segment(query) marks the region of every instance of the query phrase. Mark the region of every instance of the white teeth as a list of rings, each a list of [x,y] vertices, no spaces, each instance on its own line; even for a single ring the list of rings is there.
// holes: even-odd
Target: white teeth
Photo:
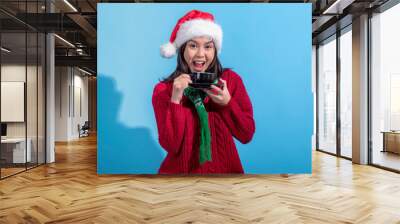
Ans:
[[[194,64],[199,65],[204,65],[206,63],[204,62],[195,61]]]

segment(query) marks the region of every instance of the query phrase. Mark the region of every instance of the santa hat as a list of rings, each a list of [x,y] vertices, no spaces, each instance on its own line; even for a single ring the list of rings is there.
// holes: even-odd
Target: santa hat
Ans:
[[[174,56],[178,48],[183,44],[189,40],[195,37],[206,36],[211,37],[213,41],[218,53],[220,53],[222,45],[222,38],[223,34],[220,26],[214,22],[214,16],[209,13],[196,10],[192,10],[178,20],[170,37],[169,42],[165,44],[160,47],[160,52],[162,56],[166,58],[170,58]]]

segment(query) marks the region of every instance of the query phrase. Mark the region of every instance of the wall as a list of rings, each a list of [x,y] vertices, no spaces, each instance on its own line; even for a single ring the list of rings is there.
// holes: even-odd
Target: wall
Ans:
[[[316,103],[317,97],[317,93],[316,84],[317,86],[316,79],[317,74],[316,69],[316,47],[314,44],[312,47],[312,83],[313,101],[313,105],[317,105]],[[314,106],[313,109],[313,126],[312,145],[312,149],[315,150],[316,150],[316,127],[316,115],[317,109],[316,111],[316,106]]]
[[[89,102],[89,109],[88,107],[89,117],[90,127],[90,131],[95,132],[97,132],[97,79],[96,77],[92,77],[88,79],[88,84],[89,96],[88,95]]]
[[[68,67],[56,67],[55,88],[55,121],[56,125],[55,130],[55,141],[67,141],[79,138],[78,128],[78,124],[83,125],[88,119],[88,77],[86,76],[76,68]]]
[[[26,73],[25,68],[26,70],[25,65],[12,64],[14,65],[8,64],[10,65],[2,65],[1,68],[1,81],[18,81],[25,82],[25,75]],[[25,123],[23,122],[9,122],[11,123],[7,123],[7,137],[25,137]],[[28,71],[32,69],[32,67],[28,67]],[[6,110],[6,108],[1,108],[2,110]],[[28,94],[31,95],[33,94]]]
[[[1,81],[18,81],[26,83],[26,122],[7,122],[7,137],[12,138],[25,138],[25,133],[31,144],[32,162],[36,162],[37,158],[39,163],[44,163],[44,158],[43,154],[44,148],[44,116],[43,112],[44,104],[44,83],[42,71],[42,67],[38,65],[38,67],[30,65],[26,66],[21,64],[14,63],[12,64],[3,64],[1,67],[1,75],[2,73]],[[7,110],[7,108],[1,108],[1,110]],[[36,156],[38,152],[40,156]]]
[[[37,101],[36,88],[37,82],[36,77],[36,67],[32,66],[27,66],[27,74],[28,82],[25,82],[25,75],[26,71],[25,65],[17,65],[2,65],[1,72],[2,76],[1,81],[19,81],[27,83],[27,117],[28,133],[36,132],[36,125],[37,115],[36,111],[38,106],[42,108],[42,101],[39,101],[40,105],[37,105]],[[7,124],[7,137],[25,137],[25,123],[21,122],[13,122]],[[41,69],[39,67],[39,74],[41,73]],[[1,108],[4,110],[7,108]]]

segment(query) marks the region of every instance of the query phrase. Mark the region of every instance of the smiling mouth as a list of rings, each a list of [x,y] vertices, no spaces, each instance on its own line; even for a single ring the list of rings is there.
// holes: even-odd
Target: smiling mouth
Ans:
[[[201,62],[197,61],[193,61],[195,62],[192,62],[192,64],[195,70],[198,71],[202,71],[203,68],[205,64],[205,61]]]

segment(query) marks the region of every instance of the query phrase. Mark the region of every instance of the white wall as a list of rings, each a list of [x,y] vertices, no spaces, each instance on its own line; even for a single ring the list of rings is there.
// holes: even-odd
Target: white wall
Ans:
[[[84,73],[79,73],[79,75],[76,75],[77,70],[75,70],[74,81],[73,86],[74,84],[74,108],[72,108],[73,113],[72,114],[72,126],[72,130],[71,134],[75,137],[78,137],[79,133],[77,128],[78,124],[83,125],[85,121],[88,121],[88,77],[86,76],[82,76],[80,75]]]
[[[68,110],[69,106],[68,99],[69,101],[68,90],[70,82],[70,78],[68,74],[69,69],[66,67],[56,67],[55,70],[55,141],[64,141],[68,140],[68,117],[69,115]]]
[[[23,138],[27,136],[29,140],[31,149],[32,161],[35,162],[37,157],[40,163],[44,162],[45,139],[44,138],[45,132],[44,127],[45,123],[44,116],[44,102],[45,98],[44,93],[44,76],[41,66],[36,67],[36,66],[14,63],[12,64],[3,64],[1,67],[2,82],[24,82],[26,85],[26,105],[24,104],[21,112],[26,114],[27,118],[26,121],[18,122],[7,122],[7,137],[12,138]],[[11,108],[3,107],[1,109],[3,113],[14,113],[16,112],[6,110],[12,110]],[[7,95],[2,95],[2,98],[8,98]]]
[[[83,125],[88,119],[88,77],[75,68],[69,67],[56,67],[56,74],[55,107],[55,118],[56,122],[55,141],[67,141],[79,138],[78,128],[78,124]]]
[[[26,70],[25,64],[23,65],[13,64],[10,64],[6,65],[2,65],[1,68],[1,81],[18,81],[25,82]],[[25,123],[23,122],[9,122],[11,123],[7,123],[7,136],[10,137],[25,137]],[[28,66],[28,72],[33,68]],[[7,110],[7,108],[1,108],[1,110]],[[5,97],[7,96],[2,96]]]
[[[315,150],[316,150],[316,105],[317,107],[316,100],[316,92],[317,94],[316,85],[316,47],[314,44],[312,47],[312,84],[313,102],[313,106],[314,104],[313,111],[313,126],[312,145],[312,149]]]
[[[6,64],[1,66],[1,76],[2,74],[1,81],[4,82],[11,81],[26,82],[25,77],[26,79],[26,72],[27,70],[29,85],[32,86],[36,86],[36,80],[30,77],[33,73],[36,77],[36,66],[29,66],[25,67],[25,65],[11,64]],[[36,110],[37,105],[36,98],[36,87],[34,88],[27,88],[27,107],[28,131],[28,137],[30,137],[29,135],[34,132],[36,137],[36,121],[37,117],[36,113],[31,112]],[[26,122],[7,122],[7,137],[25,137],[25,130]],[[0,108],[3,110],[7,110],[7,108]],[[1,97],[7,97],[6,95]]]

